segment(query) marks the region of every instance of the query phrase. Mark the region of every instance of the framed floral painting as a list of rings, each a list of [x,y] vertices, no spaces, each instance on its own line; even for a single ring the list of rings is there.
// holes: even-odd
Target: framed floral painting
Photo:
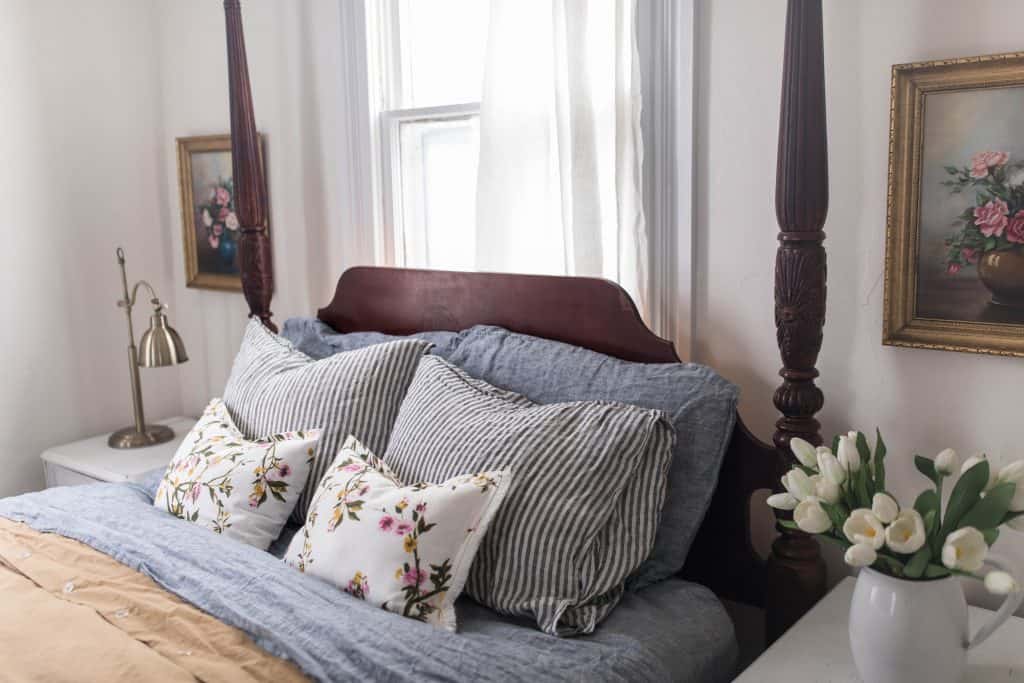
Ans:
[[[184,260],[187,287],[224,290],[241,291],[239,256],[240,225],[235,205],[230,135],[177,138],[178,163],[183,229]]]
[[[1024,356],[1024,134],[1024,53],[998,55],[898,65],[893,67],[883,343],[892,345]]]

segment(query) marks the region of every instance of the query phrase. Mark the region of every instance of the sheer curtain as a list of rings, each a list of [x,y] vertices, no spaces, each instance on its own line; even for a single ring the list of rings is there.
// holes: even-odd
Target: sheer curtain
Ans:
[[[649,311],[647,234],[642,203],[642,164],[640,69],[636,41],[636,0],[491,0],[489,30],[480,117],[480,150],[477,191],[477,269],[607,277],[618,282],[628,290],[646,318]]]

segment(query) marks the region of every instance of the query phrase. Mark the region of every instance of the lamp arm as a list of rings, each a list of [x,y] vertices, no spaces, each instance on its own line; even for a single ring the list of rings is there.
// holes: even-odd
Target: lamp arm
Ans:
[[[130,298],[128,302],[128,307],[130,308],[135,305],[137,297],[138,290],[140,286],[144,286],[148,291],[151,297],[150,302],[160,310],[166,308],[166,306],[160,302],[152,286],[146,280],[140,280],[133,286]]]

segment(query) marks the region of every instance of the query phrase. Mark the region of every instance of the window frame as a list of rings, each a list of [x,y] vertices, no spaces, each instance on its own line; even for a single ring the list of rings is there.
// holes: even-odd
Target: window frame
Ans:
[[[381,201],[384,248],[391,254],[391,262],[399,266],[427,264],[429,256],[424,226],[411,227],[404,224],[403,200],[407,196],[403,190],[400,128],[402,124],[455,121],[479,118],[480,112],[479,102],[428,107],[387,110],[380,112]]]

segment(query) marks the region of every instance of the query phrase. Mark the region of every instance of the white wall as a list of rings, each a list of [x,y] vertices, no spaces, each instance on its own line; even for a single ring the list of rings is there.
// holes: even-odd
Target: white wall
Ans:
[[[1020,50],[1024,4],[1010,0],[978,0],[968,3],[949,0],[825,0],[825,24],[831,192],[826,245],[829,256],[828,321],[819,365],[826,404],[821,417],[827,436],[855,427],[869,433],[879,426],[889,446],[892,488],[907,498],[917,493],[926,482],[912,470],[912,453],[932,455],[949,445],[965,455],[981,449],[997,460],[1024,458],[1020,436],[1024,360],[901,348],[881,346],[886,207],[890,66],[896,63]],[[785,3],[748,0],[701,0],[698,13],[697,201],[697,356],[742,385],[741,414],[757,435],[770,436],[776,414],[770,400],[780,363],[773,339],[773,295],[771,287],[777,229],[774,219],[774,184]],[[1007,531],[995,547],[998,553],[1013,556],[1024,570],[1024,535]],[[833,556],[833,581],[844,570]],[[983,598],[973,586],[972,597]]]
[[[277,323],[293,315],[311,315],[331,299],[338,275],[349,265],[373,262],[373,246],[352,226],[360,224],[347,163],[362,142],[346,138],[350,101],[344,95],[342,55],[353,48],[341,40],[342,7],[337,0],[305,0],[298,2],[247,0],[242,9],[257,125],[265,140],[276,286],[272,309]],[[229,119],[224,21],[220,3],[203,0],[166,0],[156,3],[161,93],[161,137],[166,152],[160,160],[163,232],[177,236],[181,222],[174,138],[186,136],[229,133]],[[248,311],[242,294],[186,289],[181,241],[176,237],[167,255],[178,301],[177,327],[191,347],[194,363],[183,369],[182,399],[185,410],[194,415],[224,387]]]
[[[155,65],[149,45],[154,29],[151,5],[130,0],[95,0],[84,4],[57,0],[4,0],[0,5],[0,299],[0,365],[5,389],[0,394],[0,497],[41,487],[43,479],[39,455],[46,447],[132,423],[126,359],[127,340],[123,313],[114,305],[122,292],[113,250],[120,244],[127,251],[130,278],[147,278],[161,295],[172,301],[170,269],[164,258],[178,243],[161,225],[164,142],[156,124],[159,118]],[[180,411],[179,377],[174,368],[142,371],[146,405],[151,416],[169,416]],[[137,311],[137,325],[146,325],[144,308]]]

